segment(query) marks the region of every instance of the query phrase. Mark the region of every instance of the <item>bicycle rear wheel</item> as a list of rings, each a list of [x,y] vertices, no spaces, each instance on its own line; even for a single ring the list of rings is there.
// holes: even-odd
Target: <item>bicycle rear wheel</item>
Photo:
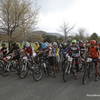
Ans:
[[[87,82],[90,76],[90,64],[88,62],[85,66],[82,79],[82,83],[84,86]]]

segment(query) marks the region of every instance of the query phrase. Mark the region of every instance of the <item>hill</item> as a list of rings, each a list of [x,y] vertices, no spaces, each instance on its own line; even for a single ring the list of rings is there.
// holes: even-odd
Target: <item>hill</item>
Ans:
[[[19,41],[27,40],[30,41],[39,41],[37,40],[42,41],[43,39],[43,35],[49,35],[59,37],[57,38],[64,36],[58,33],[52,33],[39,30],[40,31],[34,31],[30,33],[26,33],[26,35],[25,35],[22,33],[14,33],[12,37],[12,40]],[[0,32],[0,40],[4,40],[2,41],[7,40],[8,40],[8,38],[7,34],[2,34],[4,33]]]

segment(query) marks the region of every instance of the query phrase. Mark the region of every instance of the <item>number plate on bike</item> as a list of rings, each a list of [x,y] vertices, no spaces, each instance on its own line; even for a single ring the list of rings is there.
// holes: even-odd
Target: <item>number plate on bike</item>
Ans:
[[[28,60],[27,59],[26,55],[25,57],[23,57],[24,60]]]
[[[74,59],[72,57],[68,56],[68,61],[72,61]]]
[[[5,57],[9,60],[10,58],[11,60],[11,56],[10,56]]]
[[[87,62],[92,62],[92,58],[87,58]]]

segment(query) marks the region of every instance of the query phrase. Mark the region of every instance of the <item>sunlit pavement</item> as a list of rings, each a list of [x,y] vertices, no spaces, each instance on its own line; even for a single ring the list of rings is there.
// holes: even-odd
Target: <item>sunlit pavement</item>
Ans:
[[[22,80],[17,77],[18,76],[13,75],[7,76],[9,77],[4,77],[0,76],[0,100],[100,100],[100,81],[96,82],[93,80],[87,84],[82,86],[80,78],[79,80],[75,80],[71,78],[68,82],[64,83],[62,80],[61,74],[58,74],[56,78],[43,78],[41,81],[37,82],[33,81],[32,77],[30,77],[30,76],[25,79]]]

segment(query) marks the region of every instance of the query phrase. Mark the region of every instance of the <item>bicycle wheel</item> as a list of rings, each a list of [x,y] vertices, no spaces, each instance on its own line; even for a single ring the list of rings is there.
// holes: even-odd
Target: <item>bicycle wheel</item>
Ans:
[[[84,86],[87,82],[90,75],[90,64],[88,62],[85,66],[82,79],[82,83]]]
[[[43,74],[41,68],[36,64],[35,64],[33,69],[32,70],[32,76],[35,81],[38,81],[42,79]]]
[[[24,62],[21,62],[18,70],[19,70],[18,74],[19,78],[24,79],[28,74],[28,65],[27,61],[22,61]]]
[[[66,82],[67,80],[68,73],[70,65],[70,63],[65,61],[63,65],[63,81]]]
[[[3,72],[3,69],[4,65],[3,61],[0,60],[0,74],[4,73]]]
[[[9,75],[10,71],[7,69],[10,68],[10,64],[12,63],[8,62],[7,63],[3,63],[2,75],[3,77],[7,77]]]

